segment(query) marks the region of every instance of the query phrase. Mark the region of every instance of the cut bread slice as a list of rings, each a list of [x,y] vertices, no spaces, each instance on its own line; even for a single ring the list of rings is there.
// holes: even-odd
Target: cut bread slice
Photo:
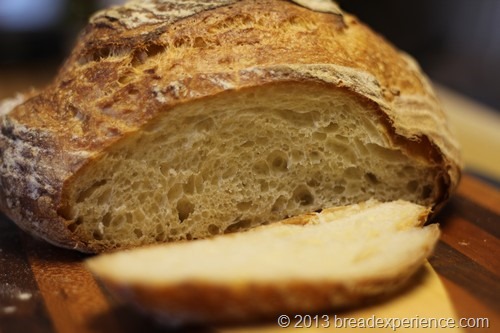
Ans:
[[[429,213],[429,209],[404,201],[381,203],[373,200],[360,204],[330,209],[285,220],[271,225],[259,227],[246,232],[222,235],[210,239],[173,243],[101,255],[88,260],[87,265],[117,299],[135,305],[171,325],[201,323],[236,322],[266,318],[285,313],[308,313],[348,307],[396,290],[422,265],[431,252],[439,236],[439,227],[435,224],[422,227]]]

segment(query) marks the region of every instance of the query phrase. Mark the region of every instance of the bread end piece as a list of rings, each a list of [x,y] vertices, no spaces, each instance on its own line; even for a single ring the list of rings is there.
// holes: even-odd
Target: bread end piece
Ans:
[[[394,292],[407,281],[431,253],[440,235],[437,224],[422,226],[430,212],[424,207],[403,201],[384,203],[371,200],[365,203],[332,209],[296,217],[241,233],[217,236],[211,239],[168,244],[98,256],[87,261],[87,266],[118,300],[133,305],[169,325],[229,323],[238,323],[270,318],[278,314],[315,313],[335,310],[362,304],[376,297]]]

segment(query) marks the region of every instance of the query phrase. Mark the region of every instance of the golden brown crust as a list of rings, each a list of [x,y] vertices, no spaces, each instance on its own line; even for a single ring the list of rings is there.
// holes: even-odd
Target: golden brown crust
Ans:
[[[178,104],[212,96],[227,90],[235,90],[289,81],[322,83],[351,91],[367,105],[374,106],[387,124],[386,130],[394,145],[407,147],[407,153],[419,159],[424,159],[442,170],[441,177],[435,181],[442,189],[440,197],[434,199],[439,206],[459,182],[460,160],[457,145],[450,132],[444,115],[427,81],[413,60],[399,52],[351,15],[314,11],[289,1],[279,0],[220,0],[207,4],[179,1],[131,1],[128,5],[95,14],[69,58],[51,85],[10,112],[2,120],[1,135],[0,206],[20,226],[64,246],[93,251],[72,239],[71,233],[65,229],[65,196],[74,176],[82,167],[89,166],[108,147],[144,126],[149,121]]]
[[[201,282],[187,282],[167,287],[158,287],[134,285],[123,286],[113,281],[102,281],[109,292],[118,300],[131,304],[168,325],[203,324],[230,324],[270,319],[281,314],[294,314],[321,313],[333,310],[340,310],[361,305],[390,294],[404,285],[417,267],[413,267],[411,272],[405,272],[398,276],[376,280],[355,281],[351,285],[339,282],[323,281],[283,281],[282,283],[230,285],[217,285]]]

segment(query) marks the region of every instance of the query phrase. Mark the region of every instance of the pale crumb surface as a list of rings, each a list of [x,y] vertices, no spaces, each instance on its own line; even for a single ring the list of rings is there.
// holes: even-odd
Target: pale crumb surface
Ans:
[[[75,222],[68,227],[82,239],[88,239],[93,244],[113,248],[176,240],[205,238],[218,234],[242,230],[326,207],[341,206],[374,198],[384,201],[402,199],[430,206],[435,190],[436,170],[407,156],[390,142],[380,129],[382,125],[372,113],[344,91],[311,86],[287,84],[230,93],[213,99],[185,104],[163,115],[142,131],[114,146],[100,161],[80,175],[71,198],[69,218]]]

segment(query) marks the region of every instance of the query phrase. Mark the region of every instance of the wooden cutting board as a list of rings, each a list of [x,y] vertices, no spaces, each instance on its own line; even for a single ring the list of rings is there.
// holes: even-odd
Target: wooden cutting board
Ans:
[[[482,318],[481,325],[485,325],[487,319],[489,328],[446,329],[450,332],[500,332],[500,241],[500,191],[467,174],[463,179],[457,193],[446,207],[435,219],[442,227],[443,234],[429,265],[422,270],[410,286],[397,295],[383,302],[359,309],[335,314],[319,314],[317,319],[307,317],[300,323],[298,318],[291,317],[289,330],[298,325],[313,331],[340,330],[335,325],[340,322],[340,318],[365,318],[365,323],[370,324],[369,318],[385,320],[392,318],[399,320],[421,318]],[[109,333],[169,332],[165,328],[129,309],[114,303],[100,287],[81,263],[89,256],[67,250],[60,249],[34,239],[20,231],[6,217],[0,217],[0,333],[82,333],[86,332]],[[190,331],[223,332],[277,332],[283,330],[275,320],[250,326],[195,329]],[[390,325],[380,329],[360,329],[366,332],[395,332]],[[436,329],[421,328],[420,330],[398,328],[397,332],[432,332]]]

